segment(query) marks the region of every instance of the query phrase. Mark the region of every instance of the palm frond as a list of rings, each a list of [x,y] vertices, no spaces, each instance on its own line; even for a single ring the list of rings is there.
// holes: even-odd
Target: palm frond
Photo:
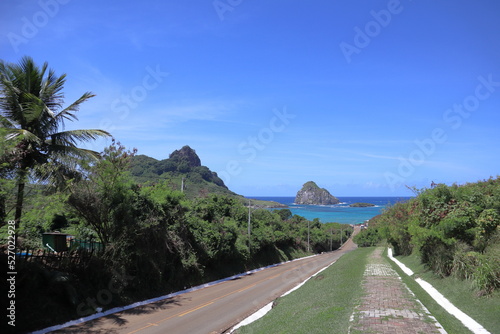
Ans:
[[[22,108],[21,104],[19,100],[19,95],[21,94],[21,90],[15,86],[10,78],[9,72],[5,72],[6,70],[5,68],[0,70],[0,85],[1,89],[0,94],[0,108],[5,116],[15,122],[20,124],[22,117]]]
[[[23,111],[22,115],[23,119],[22,125],[32,125],[32,123],[41,119],[45,108],[43,101],[33,94],[29,93],[22,93],[21,96],[22,101],[21,106]]]
[[[95,140],[101,137],[109,137],[111,136],[107,131],[95,129],[88,129],[84,130],[71,130],[55,133],[50,135],[50,141],[48,142],[52,145],[63,145],[76,146],[78,142],[86,142],[90,141]]]
[[[14,65],[13,68],[15,74],[16,72],[16,79],[23,79],[18,82],[20,87],[25,92],[34,94],[38,94],[41,83],[46,70],[49,65],[45,62],[41,69],[37,66],[32,58],[28,56],[24,56],[21,60],[18,66]]]
[[[65,186],[66,182],[70,179],[74,179],[76,178],[81,179],[86,172],[80,165],[78,160],[74,159],[73,161],[66,161],[62,162],[54,160],[52,160],[48,163],[43,165],[37,165],[31,170],[32,174],[32,178],[42,182],[49,182],[49,186],[50,185],[58,187]]]
[[[15,127],[13,123],[7,118],[1,115],[0,116],[0,127],[9,128],[13,128]]]
[[[52,158],[52,160],[67,163],[75,162],[76,164],[80,164],[80,160],[95,160],[100,158],[99,152],[87,149],[79,148],[75,146],[71,145],[61,145],[53,144],[49,147],[50,151],[49,153]]]
[[[90,92],[85,92],[80,98],[73,102],[73,103],[56,114],[56,120],[61,121],[63,121],[63,119],[71,120],[78,120],[77,116],[73,113],[78,111],[80,107],[81,104],[87,100],[95,96],[96,95]]]
[[[14,128],[10,128],[5,132],[7,132],[5,136],[5,140],[10,140],[16,138],[20,139],[18,140],[23,140],[27,142],[33,143],[37,145],[41,145],[43,142],[43,140],[30,131],[23,129]]]
[[[53,70],[49,70],[49,74],[44,80],[42,85],[40,88],[39,97],[45,104],[49,109],[53,110],[57,110],[61,108],[63,104],[64,100],[64,95],[62,92],[66,79],[66,73],[58,77],[55,76],[55,72]]]

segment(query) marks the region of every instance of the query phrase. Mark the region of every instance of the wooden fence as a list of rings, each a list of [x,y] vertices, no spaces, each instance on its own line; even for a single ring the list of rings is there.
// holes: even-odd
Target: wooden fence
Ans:
[[[61,269],[68,266],[84,266],[95,256],[103,251],[92,247],[92,249],[78,249],[69,251],[57,252],[45,249],[34,249],[16,250],[16,257],[17,263],[29,262],[41,264],[42,265],[54,269]]]

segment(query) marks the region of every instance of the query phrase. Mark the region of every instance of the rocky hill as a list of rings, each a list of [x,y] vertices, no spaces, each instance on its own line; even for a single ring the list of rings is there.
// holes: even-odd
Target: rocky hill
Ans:
[[[338,204],[340,201],[335,197],[329,193],[329,191],[323,188],[319,188],[315,182],[311,181],[305,183],[301,189],[297,193],[295,200],[295,204],[320,205],[327,205]]]
[[[215,193],[229,195],[237,195],[230,191],[224,183],[215,172],[210,171],[208,167],[201,165],[201,160],[193,149],[186,145],[179,150],[176,150],[170,154],[168,159],[159,160],[143,155],[134,156],[130,166],[130,171],[132,175],[138,183],[149,183],[168,182],[173,189],[184,191],[188,197],[192,198],[209,193]]]
[[[194,149],[186,145],[179,150],[175,150],[170,154],[168,159],[158,160],[145,155],[138,155],[133,157],[130,167],[130,172],[137,183],[146,184],[152,184],[162,182],[167,182],[172,189],[183,191],[187,198],[194,198],[207,196],[209,194],[214,194],[225,195],[238,198],[247,205],[249,200],[229,190],[217,173],[213,172],[207,167],[201,164],[201,160]],[[262,207],[284,207],[280,203],[272,202],[251,200],[250,205]]]

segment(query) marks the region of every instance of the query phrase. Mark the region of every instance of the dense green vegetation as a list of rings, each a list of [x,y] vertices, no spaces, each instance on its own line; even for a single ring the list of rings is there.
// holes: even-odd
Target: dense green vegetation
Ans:
[[[378,223],[382,216],[383,215],[377,215],[369,220],[367,224],[363,224],[359,233],[354,236],[353,241],[360,247],[369,247],[376,246],[385,242],[385,241],[380,232],[378,227]]]
[[[371,228],[361,230],[359,233],[354,236],[353,241],[360,247],[369,247],[378,245],[382,241],[382,237],[380,235],[379,230],[375,227],[369,227]]]
[[[500,177],[474,183],[448,186],[441,184],[433,188],[417,192],[418,196],[405,203],[398,203],[387,210],[378,221],[376,227],[383,237],[392,245],[396,254],[407,255],[414,253],[418,254],[422,262],[440,276],[444,277],[451,276],[469,280],[473,283],[480,293],[488,294],[498,289],[500,284]]]
[[[130,162],[134,159],[135,151],[129,151],[118,143],[114,143],[101,154],[101,161],[86,167],[85,179],[67,181],[65,189],[59,190],[41,185],[31,185],[24,222],[20,230],[21,239],[33,246],[37,246],[36,233],[54,230],[68,231],[80,238],[93,238],[102,242],[112,249],[125,240],[134,244],[149,244],[160,235],[165,235],[170,252],[188,256],[180,262],[190,263],[193,259],[185,247],[195,251],[198,257],[195,263],[216,262],[223,259],[246,260],[250,257],[249,250],[255,254],[267,247],[294,247],[307,250],[307,237],[309,225],[310,249],[317,252],[338,248],[341,239],[340,232],[342,226],[344,231],[342,238],[346,240],[352,230],[347,226],[333,223],[321,224],[319,220],[309,221],[299,216],[293,216],[288,209],[270,210],[247,206],[236,197],[211,193],[191,199],[180,191],[172,189],[168,181],[160,181],[150,185],[137,183],[128,171]],[[250,210],[251,237],[248,236],[248,218]],[[139,236],[145,239],[141,242],[132,239]],[[166,244],[163,239],[158,243]]]

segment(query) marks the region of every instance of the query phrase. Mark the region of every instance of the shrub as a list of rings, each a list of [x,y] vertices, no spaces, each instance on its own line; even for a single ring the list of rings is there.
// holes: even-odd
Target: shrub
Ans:
[[[369,228],[361,231],[354,237],[353,241],[360,247],[368,247],[375,246],[380,243],[382,239],[377,228]]]
[[[460,186],[456,185],[448,186],[441,184],[434,188],[417,191],[417,197],[405,203],[398,203],[386,210],[378,220],[378,228],[381,233],[394,248],[396,254],[408,255],[415,250],[420,254],[421,261],[438,274],[442,276],[454,275],[460,278],[471,280],[482,293],[490,293],[500,287],[500,248],[499,244],[500,210],[500,177],[475,183],[471,183]],[[360,240],[364,241],[361,235]]]

